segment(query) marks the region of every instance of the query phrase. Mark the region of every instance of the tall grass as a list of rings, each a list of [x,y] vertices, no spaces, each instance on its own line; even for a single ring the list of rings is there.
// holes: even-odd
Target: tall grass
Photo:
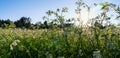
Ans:
[[[87,28],[89,29],[81,28],[76,28],[72,27],[61,30],[56,29],[52,30],[29,30],[23,29],[25,30],[19,29],[0,29],[0,58],[119,58],[120,56],[120,30],[118,28],[110,26],[107,27],[103,29],[95,28]]]

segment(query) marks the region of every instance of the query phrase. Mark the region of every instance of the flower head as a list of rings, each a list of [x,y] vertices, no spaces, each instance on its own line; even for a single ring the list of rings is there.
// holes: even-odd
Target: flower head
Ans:
[[[11,43],[13,44],[10,44],[10,50],[13,50],[13,47],[16,46],[17,46],[17,44],[21,41],[19,40],[15,40]]]

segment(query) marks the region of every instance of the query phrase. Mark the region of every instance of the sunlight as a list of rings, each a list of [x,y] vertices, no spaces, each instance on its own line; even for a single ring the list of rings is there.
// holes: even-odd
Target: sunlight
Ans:
[[[76,20],[75,24],[78,25],[82,23],[82,25],[86,25],[90,19],[94,18],[98,15],[99,11],[101,8],[102,7],[98,5],[95,7],[91,8],[91,10],[89,12],[88,10],[83,8],[81,11],[81,16],[77,15],[80,19],[78,22]]]

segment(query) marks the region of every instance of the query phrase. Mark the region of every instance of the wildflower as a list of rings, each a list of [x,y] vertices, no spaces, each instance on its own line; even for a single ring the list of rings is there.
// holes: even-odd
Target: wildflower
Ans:
[[[79,53],[80,56],[82,54],[82,50],[80,48]]]
[[[82,50],[80,49],[79,48],[77,56],[82,56]]]
[[[10,44],[10,50],[13,50],[13,47],[18,45],[16,44],[20,42],[20,40],[16,40],[11,43],[13,44]]]
[[[53,55],[48,52],[45,53],[46,57],[47,58],[54,58],[51,56]]]
[[[60,58],[66,58],[62,56],[63,57],[57,57]]]
[[[99,50],[95,50],[97,51],[93,51],[93,58],[101,58],[101,55]]]
[[[13,48],[11,44],[10,46],[10,50],[13,50]]]

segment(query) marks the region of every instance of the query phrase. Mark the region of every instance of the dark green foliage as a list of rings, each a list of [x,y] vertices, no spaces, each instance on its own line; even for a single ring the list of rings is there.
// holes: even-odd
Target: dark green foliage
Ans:
[[[13,22],[8,19],[6,20],[0,20],[0,27],[4,28],[8,28],[6,29],[11,28],[16,28],[16,25],[13,23],[15,22]]]
[[[31,24],[31,19],[28,17],[29,18],[25,17],[21,17],[20,20],[14,22],[14,25],[15,23],[16,27],[21,28],[30,28]]]

